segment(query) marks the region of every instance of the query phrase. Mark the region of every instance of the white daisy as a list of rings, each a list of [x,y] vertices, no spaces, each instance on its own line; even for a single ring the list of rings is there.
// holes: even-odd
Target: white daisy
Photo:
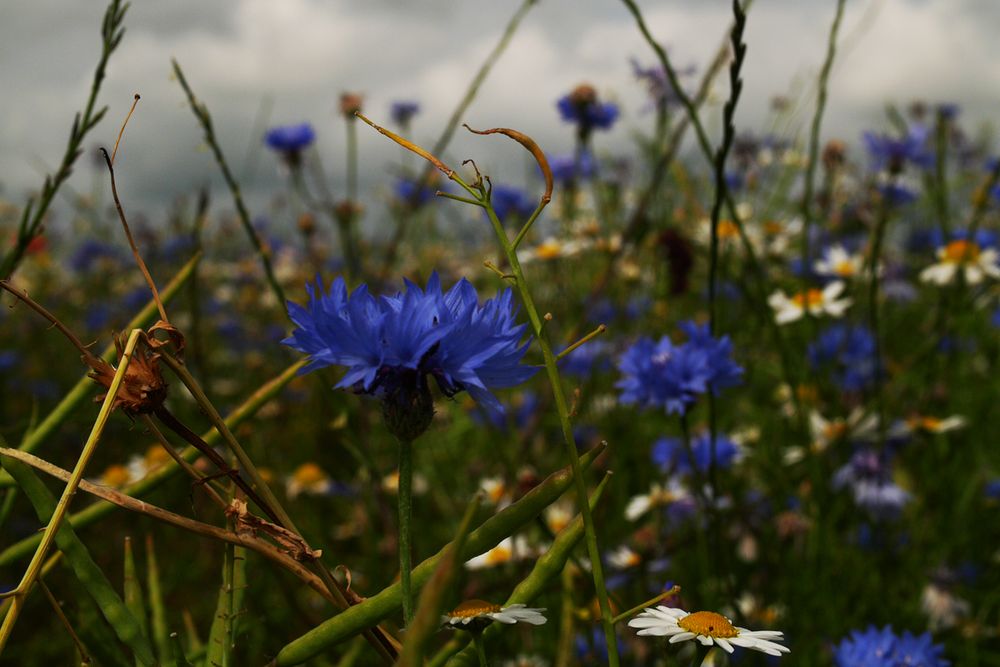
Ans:
[[[286,493],[291,500],[303,493],[314,495],[325,495],[332,489],[332,482],[328,475],[315,463],[307,462],[298,467],[286,480]]]
[[[545,510],[543,516],[547,527],[553,534],[557,534],[567,526],[573,518],[574,514],[574,508],[571,502],[565,501],[561,501],[548,506]]]
[[[789,297],[781,290],[774,291],[768,299],[769,305],[776,311],[775,319],[778,324],[786,324],[801,319],[807,311],[814,316],[829,315],[833,317],[841,317],[852,302],[850,298],[836,299],[843,292],[845,285],[843,281],[834,281],[821,290],[813,288],[795,294]]]
[[[543,625],[547,620],[543,614],[545,608],[530,608],[523,604],[512,604],[505,607],[480,600],[474,599],[463,602],[450,612],[442,616],[442,623],[451,627],[480,630],[493,621],[511,625],[520,622],[535,625]]]
[[[630,521],[634,521],[651,509],[669,504],[689,497],[688,493],[677,480],[671,479],[665,487],[655,483],[651,487],[649,493],[633,497],[629,502],[625,511],[626,518]]]
[[[510,496],[506,485],[502,477],[489,477],[480,481],[479,488],[485,493],[487,503],[495,506],[499,509],[505,507],[510,504]]]
[[[890,432],[890,436],[901,437],[917,432],[940,434],[963,428],[967,423],[965,418],[959,415],[954,415],[944,418],[939,418],[925,415],[913,414],[905,420],[894,425]]]
[[[648,636],[670,636],[669,643],[676,643],[694,639],[705,646],[717,645],[729,653],[733,653],[736,646],[757,650],[775,656],[790,652],[788,648],[775,642],[783,640],[783,633],[779,631],[753,631],[733,626],[730,620],[718,613],[707,611],[690,613],[680,609],[660,605],[655,608],[649,608],[628,622],[629,627],[638,628],[637,635]]]
[[[616,570],[623,570],[638,566],[642,561],[641,556],[636,552],[627,546],[623,545],[607,555],[607,560],[609,565]]]
[[[839,244],[826,247],[821,258],[814,263],[813,267],[817,275],[826,277],[847,279],[861,275],[864,269],[865,260],[863,255],[859,253],[855,254],[850,253],[845,247]]]
[[[978,284],[987,276],[1000,279],[1000,255],[995,248],[982,248],[973,241],[958,239],[937,250],[938,262],[920,272],[920,280],[938,285],[952,284],[961,269],[965,282],[969,284]]]
[[[473,558],[465,563],[466,568],[472,570],[484,569],[493,567],[518,560],[527,556],[531,555],[532,551],[523,535],[513,539],[508,537],[503,540],[496,546],[488,551]]]
[[[812,438],[811,449],[812,453],[820,453],[826,450],[831,444],[845,439],[860,440],[868,441],[877,433],[878,417],[873,414],[866,415],[861,407],[855,409],[845,418],[838,417],[829,419],[824,418],[816,409],[809,412],[809,425]],[[790,464],[800,461],[805,457],[806,449],[802,447],[789,447],[784,454],[784,462]]]

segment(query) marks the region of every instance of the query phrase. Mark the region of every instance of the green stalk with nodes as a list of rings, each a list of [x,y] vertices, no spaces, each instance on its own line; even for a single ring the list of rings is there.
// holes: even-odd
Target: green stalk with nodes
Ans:
[[[569,408],[563,388],[555,354],[543,319],[538,310],[515,250],[552,197],[553,178],[545,155],[531,138],[515,130],[500,128],[483,131],[469,130],[477,134],[502,134],[515,140],[533,154],[541,169],[546,181],[546,188],[537,207],[512,242],[490,202],[490,190],[480,177],[471,186],[435,156],[409,141],[377,125],[359,113],[360,118],[379,132],[404,147],[423,157],[468,193],[472,199],[443,194],[443,196],[484,208],[512,273],[502,276],[513,281],[543,356],[545,369],[551,386],[565,444],[573,473],[573,480],[583,520],[588,553],[591,560],[594,583],[600,606],[610,666],[617,667],[619,663],[612,613],[604,580],[599,547],[570,418]]]

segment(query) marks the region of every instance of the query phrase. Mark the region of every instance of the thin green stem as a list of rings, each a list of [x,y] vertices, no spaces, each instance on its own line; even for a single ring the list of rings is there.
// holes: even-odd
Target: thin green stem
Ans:
[[[889,215],[889,205],[885,200],[881,203],[877,221],[874,229],[868,268],[869,276],[868,304],[869,308],[869,324],[874,342],[872,358],[874,372],[873,383],[874,381],[876,410],[878,417],[878,443],[880,447],[884,446],[886,438],[887,427],[883,371],[879,305],[878,299],[879,291],[879,273],[881,250]]]
[[[212,152],[233,198],[237,213],[243,227],[261,261],[268,283],[282,311],[286,312],[286,298],[272,268],[269,251],[252,225],[251,219],[242,197],[241,190],[230,169],[216,138],[211,117],[206,106],[198,101],[188,83],[177,60],[172,60],[173,71],[186,94],[192,110],[203,129],[205,140]]]
[[[801,204],[801,211],[803,223],[802,240],[802,266],[807,267],[810,255],[810,229],[813,222],[813,206],[815,173],[819,156],[821,123],[827,100],[828,80],[836,52],[836,41],[844,10],[845,0],[838,0],[834,19],[828,37],[827,54],[818,79],[817,103],[811,126],[808,158],[803,197]],[[804,270],[804,275],[808,276],[809,272]]]
[[[483,638],[481,632],[472,632],[473,639],[480,667],[488,667],[488,662],[486,656]]]
[[[346,158],[347,162],[346,166],[347,174],[347,198],[352,204],[357,202],[358,192],[358,162],[357,139],[357,130],[354,116],[346,116],[346,123],[347,145]]]
[[[399,543],[400,580],[402,592],[402,602],[404,622],[407,627],[413,619],[413,600],[411,584],[411,574],[412,568],[411,553],[412,480],[412,442],[399,439],[399,481],[398,485]]]
[[[539,315],[518,258],[502,225],[491,205],[487,205],[486,210],[497,238],[507,258],[515,284],[542,353],[545,367],[553,393],[564,441],[574,477],[574,485],[585,528],[587,547],[592,566],[592,574],[601,610],[610,667],[618,667],[619,659],[611,609],[605,585],[600,550],[589,505],[585,481],[583,477],[567,403],[555,355],[542,319]]]

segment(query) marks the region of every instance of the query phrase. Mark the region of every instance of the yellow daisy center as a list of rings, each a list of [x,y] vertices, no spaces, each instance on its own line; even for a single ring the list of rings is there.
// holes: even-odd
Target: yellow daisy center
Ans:
[[[499,546],[487,552],[486,562],[491,565],[499,564],[509,562],[512,556],[512,551],[506,547]]]
[[[796,386],[796,394],[800,401],[807,403],[816,403],[819,397],[818,390],[815,386],[804,384]]]
[[[777,235],[783,232],[784,228],[782,224],[777,221],[771,220],[764,223],[762,227],[765,232],[770,235]]]
[[[537,246],[536,251],[537,256],[541,259],[554,259],[559,257],[562,253],[562,248],[560,243],[555,240],[548,240]]]
[[[838,276],[849,277],[855,274],[855,264],[849,260],[843,260],[834,265],[834,271]]]
[[[974,242],[963,240],[956,240],[949,243],[944,250],[944,261],[957,264],[976,262],[980,253],[980,247]]]
[[[738,228],[732,221],[723,219],[718,222],[717,231],[718,238],[723,239],[730,239],[737,238],[739,234]]]
[[[303,485],[311,485],[320,483],[326,479],[326,475],[318,465],[310,462],[302,465],[294,472],[294,480]]]
[[[823,294],[821,290],[814,288],[794,295],[791,300],[797,307],[812,307],[823,303]]]
[[[736,637],[740,634],[729,620],[716,612],[700,611],[688,615],[678,620],[678,626],[687,631],[698,635],[726,639]]]
[[[112,465],[107,468],[101,476],[101,480],[104,485],[112,487],[120,487],[126,485],[130,478],[130,474],[127,468],[121,465]]]
[[[847,424],[843,422],[830,422],[824,427],[823,432],[824,437],[829,440],[833,440],[838,439],[845,435],[847,431]]]
[[[938,430],[941,425],[941,420],[935,417],[922,417],[919,416],[909,419],[911,427],[917,429],[917,428],[933,432]]]
[[[166,462],[171,458],[168,452],[162,446],[153,446],[147,449],[145,456],[145,462],[148,468],[153,468]]]
[[[501,606],[489,603],[482,600],[473,599],[462,602],[448,615],[454,618],[469,618],[491,613],[495,613],[501,611]]]

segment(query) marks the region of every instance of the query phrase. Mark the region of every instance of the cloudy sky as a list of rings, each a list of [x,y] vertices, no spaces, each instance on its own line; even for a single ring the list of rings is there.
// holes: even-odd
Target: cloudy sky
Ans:
[[[257,203],[281,187],[282,176],[271,156],[259,151],[261,113],[272,125],[308,121],[318,130],[320,150],[335,186],[342,193],[343,123],[334,113],[339,93],[348,89],[365,93],[367,114],[387,122],[391,100],[416,99],[424,107],[414,124],[415,139],[432,143],[519,2],[477,0],[218,0],[134,1],[126,19],[127,33],[109,68],[100,102],[110,105],[108,117],[91,136],[90,146],[111,145],[136,91],[143,99],[129,127],[120,164],[120,187],[128,200],[156,207],[205,183],[219,186],[220,179],[180,88],[170,75],[170,57],[178,58],[198,96],[211,108],[224,149]],[[863,129],[880,126],[885,103],[957,101],[970,128],[991,120],[1000,87],[1000,3],[995,0],[848,0],[823,134],[855,141]],[[572,133],[558,121],[554,100],[578,83],[588,81],[623,107],[623,123],[597,140],[599,151],[629,153],[631,132],[649,127],[643,88],[631,76],[630,57],[650,65],[655,59],[619,0],[541,0],[528,15],[465,117],[472,126],[512,126],[534,135],[549,153],[567,152],[572,146]],[[0,90],[4,90],[0,125],[0,196],[17,204],[41,182],[40,171],[58,164],[73,114],[86,99],[99,48],[100,1],[36,0],[29,3],[6,3],[0,15]],[[822,61],[834,0],[757,0],[749,15],[745,90],[738,119],[741,130],[767,130],[769,102],[773,96],[807,97]],[[718,48],[730,19],[727,0],[640,0],[649,25],[678,66],[704,66]],[[451,158],[473,157],[496,177],[522,181],[524,169],[519,153],[496,138],[473,139],[459,134],[448,153]],[[387,167],[399,158],[394,146],[371,131],[359,133],[364,190],[385,186]],[[87,193],[94,182],[94,170],[84,160],[70,186]],[[715,88],[726,95],[724,77]]]

